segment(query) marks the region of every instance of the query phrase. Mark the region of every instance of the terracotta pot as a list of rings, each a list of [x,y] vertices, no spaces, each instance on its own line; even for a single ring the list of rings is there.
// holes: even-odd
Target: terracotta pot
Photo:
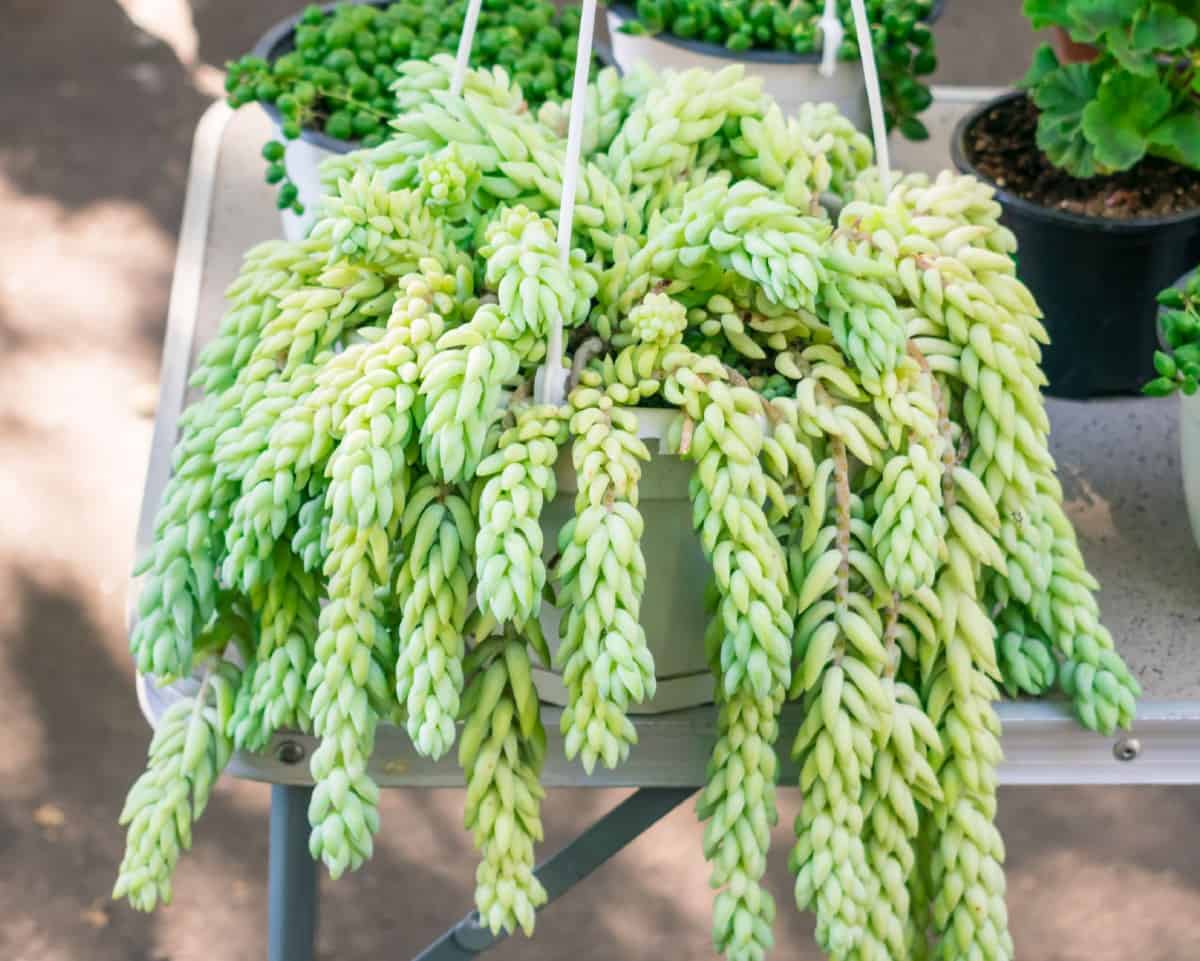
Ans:
[[[1054,49],[1062,63],[1084,63],[1092,61],[1096,56],[1098,51],[1093,45],[1074,42],[1063,27],[1053,27],[1052,32]]]

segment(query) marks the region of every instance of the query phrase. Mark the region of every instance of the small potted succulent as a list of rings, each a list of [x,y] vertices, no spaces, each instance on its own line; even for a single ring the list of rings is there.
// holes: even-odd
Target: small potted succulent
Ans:
[[[268,30],[248,55],[227,65],[227,100],[235,108],[256,101],[268,112],[279,136],[263,146],[267,181],[275,185],[288,237],[299,237],[312,225],[311,203],[321,194],[317,165],[328,156],[382,143],[398,108],[390,91],[399,62],[456,50],[467,6],[466,1],[408,0],[312,5]],[[531,107],[569,94],[581,14],[578,6],[559,7],[549,0],[483,0],[473,50],[474,65],[503,67],[518,81]]]
[[[1035,28],[1059,27],[1073,44],[1091,46],[1091,52],[1073,47],[1063,59],[1048,44],[1039,49],[1019,92],[1001,96],[962,120],[952,144],[957,165],[996,185],[1007,223],[1021,242],[1020,274],[1043,308],[1051,340],[1044,358],[1050,393],[1070,397],[1135,392],[1154,372],[1150,362],[1155,342],[1154,294],[1200,259],[1200,93],[1196,5],[1188,0],[1110,0],[1025,0],[1024,9]]]
[[[1200,544],[1200,397],[1196,394],[1200,381],[1200,271],[1194,270],[1158,295],[1159,321],[1163,350],[1155,351],[1153,362],[1157,376],[1145,385],[1144,392],[1151,396],[1168,396],[1177,392],[1180,396],[1180,424],[1181,464],[1186,502],[1194,536]]]
[[[608,4],[608,18],[614,59],[627,71],[643,60],[657,69],[718,69],[732,61],[742,61],[750,74],[763,78],[764,87],[786,111],[803,102],[832,102],[863,131],[868,127],[866,96],[849,0],[837,0],[837,15],[845,30],[837,58],[853,63],[828,77],[821,74],[823,0],[639,0]],[[942,0],[867,0],[867,10],[872,26],[872,42],[879,69],[887,123],[915,141],[929,136],[918,115],[931,103],[931,93],[924,81],[938,66],[930,25],[941,12]]]

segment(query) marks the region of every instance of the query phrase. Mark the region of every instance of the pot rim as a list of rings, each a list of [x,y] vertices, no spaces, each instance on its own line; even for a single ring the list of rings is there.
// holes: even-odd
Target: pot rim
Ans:
[[[1032,219],[1074,229],[1113,234],[1135,234],[1194,221],[1200,224],[1200,207],[1187,211],[1159,217],[1145,217],[1117,220],[1049,208],[1025,199],[1009,191],[981,173],[967,157],[965,142],[966,133],[981,116],[996,105],[1028,96],[1024,90],[1013,90],[983,102],[957,121],[950,144],[952,160],[957,170],[974,176],[993,188],[998,200],[1005,206],[1013,209]]]
[[[634,39],[648,39],[712,58],[761,64],[786,65],[815,65],[821,63],[822,55],[819,51],[803,54],[780,50],[751,49],[744,51],[732,51],[723,45],[677,37],[666,32],[651,36],[645,35]],[[636,12],[633,3],[617,1],[606,4],[607,12],[628,21],[634,19]],[[930,26],[939,19],[943,11],[945,0],[934,0],[929,16],[923,22]]]
[[[304,14],[303,10],[277,22],[262,35],[250,52],[254,55],[271,63],[285,52],[281,46],[293,36],[296,28]],[[343,140],[331,137],[323,132],[303,127],[298,139],[335,154],[347,154],[363,148],[358,140]],[[338,0],[320,4],[319,9],[324,13],[329,13],[346,4],[386,7],[396,0]],[[282,129],[282,116],[274,104],[255,101],[277,127]],[[617,67],[608,47],[594,46],[593,55],[606,66]]]

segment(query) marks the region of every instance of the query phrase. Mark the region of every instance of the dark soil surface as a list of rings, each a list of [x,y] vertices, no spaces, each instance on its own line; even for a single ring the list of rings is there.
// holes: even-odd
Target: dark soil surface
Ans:
[[[967,131],[965,147],[968,160],[982,176],[1010,192],[1040,206],[1081,214],[1117,220],[1173,215],[1200,208],[1200,173],[1162,159],[1149,157],[1126,172],[1080,180],[1053,166],[1036,144],[1037,108],[1026,98],[1015,98],[999,103],[983,113]]]

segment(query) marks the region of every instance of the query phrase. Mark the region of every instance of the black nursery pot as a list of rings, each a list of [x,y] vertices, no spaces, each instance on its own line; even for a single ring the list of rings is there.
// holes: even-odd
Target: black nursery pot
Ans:
[[[1155,375],[1152,359],[1158,344],[1156,295],[1200,260],[1200,210],[1170,217],[1118,221],[1084,216],[1038,206],[996,186],[996,197],[1003,209],[1002,222],[1014,232],[1018,242],[1017,271],[1040,305],[1052,343],[1043,350],[1043,366],[1048,379],[1047,394],[1067,398],[1136,393]],[[964,136],[978,118],[997,104],[1025,94],[1006,94],[978,108],[959,122],[951,145],[954,163],[960,170],[986,180],[967,159]]]

